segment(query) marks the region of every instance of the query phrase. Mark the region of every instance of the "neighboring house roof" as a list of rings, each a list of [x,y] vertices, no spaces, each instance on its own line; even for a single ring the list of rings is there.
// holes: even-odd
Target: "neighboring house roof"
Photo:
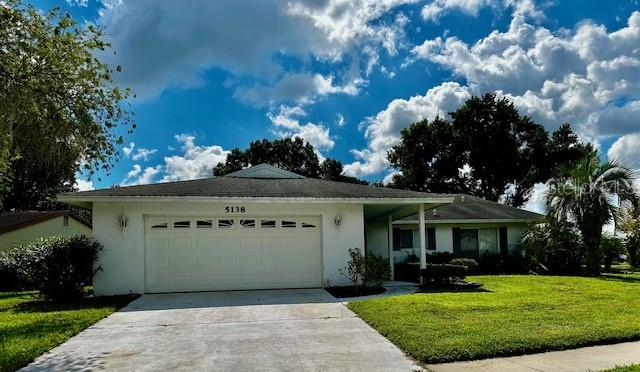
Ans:
[[[268,165],[262,164],[223,176],[194,180],[131,186],[60,194],[58,199],[67,201],[88,200],[105,197],[190,197],[249,198],[296,198],[319,199],[365,199],[369,198],[394,199],[411,199],[438,198],[449,203],[454,196],[442,194],[435,194],[331,181],[309,178]]]
[[[91,228],[91,224],[79,216],[77,216],[69,210],[61,210],[59,211],[34,211],[12,212],[0,213],[0,234],[16,230],[59,217],[66,215]]]
[[[461,221],[466,222],[507,221],[535,221],[544,218],[544,215],[539,214],[503,204],[468,195],[461,195],[456,195],[454,202],[450,204],[446,204],[428,211],[425,214],[425,220],[432,223],[437,222]],[[397,221],[407,223],[419,220],[416,214],[403,218]]]

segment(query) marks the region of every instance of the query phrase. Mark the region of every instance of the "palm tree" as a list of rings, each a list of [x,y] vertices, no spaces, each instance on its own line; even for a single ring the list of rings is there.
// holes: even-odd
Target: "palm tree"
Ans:
[[[547,194],[547,208],[550,215],[558,219],[563,218],[573,220],[581,234],[586,251],[585,264],[589,275],[599,275],[600,271],[602,230],[603,226],[611,221],[617,221],[621,210],[617,205],[627,204],[638,205],[638,197],[633,186],[634,176],[633,171],[612,160],[601,163],[596,150],[576,163],[574,167],[566,171],[563,175],[552,180],[550,189]]]

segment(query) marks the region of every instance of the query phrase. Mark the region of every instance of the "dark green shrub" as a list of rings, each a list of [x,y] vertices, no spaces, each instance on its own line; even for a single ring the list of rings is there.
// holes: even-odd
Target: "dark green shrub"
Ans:
[[[15,268],[11,263],[8,253],[0,253],[0,291],[16,291],[21,289],[21,286],[19,284],[18,274],[15,269]]]
[[[408,254],[407,261],[405,262],[410,263],[419,263],[420,261],[420,260],[419,256],[412,252],[413,253]]]
[[[420,262],[405,262],[407,263],[394,264],[394,274],[395,280],[399,281],[412,282],[416,283],[419,282],[420,268]]]
[[[96,271],[94,264],[101,246],[97,241],[83,236],[74,236],[72,237],[53,237],[45,238],[15,249],[10,252],[8,256],[10,264],[17,273],[21,285],[38,289],[44,297],[56,300],[65,300],[78,298],[83,296],[83,286],[91,285],[93,276]]]
[[[362,280],[364,287],[374,287],[381,286],[385,280],[389,280],[390,276],[390,267],[389,260],[376,255],[369,254],[364,257],[364,270]]]
[[[623,240],[619,237],[613,236],[607,234],[603,234],[601,242],[601,249],[604,263],[605,267],[605,271],[609,272],[611,270],[611,266],[614,260],[618,260],[620,256],[626,252]]]
[[[352,248],[347,251],[350,258],[346,267],[338,270],[351,281],[357,292],[359,286],[370,287],[380,286],[384,281],[389,279],[390,275],[390,265],[388,260],[375,255],[363,255],[360,249],[356,248]]]
[[[427,254],[426,259],[427,263],[434,264],[444,264],[449,263],[452,259],[456,258],[454,254],[447,252],[434,252],[436,253]]]
[[[547,223],[535,225],[531,226],[528,231],[524,234],[522,242],[522,248],[525,254],[525,259],[529,266],[530,270],[543,274],[556,274],[565,275],[580,274],[582,271],[581,266],[584,260],[585,250],[580,238],[574,226],[569,221],[555,221],[550,219]]]
[[[461,265],[445,264],[427,264],[426,269],[421,270],[421,274],[424,280],[424,284],[429,285],[431,284],[436,285],[444,285],[453,283],[462,280],[466,277],[467,267]]]
[[[455,265],[465,266],[467,268],[467,272],[471,273],[476,272],[476,270],[478,266],[478,262],[476,260],[469,258],[455,258],[449,262],[450,264]]]

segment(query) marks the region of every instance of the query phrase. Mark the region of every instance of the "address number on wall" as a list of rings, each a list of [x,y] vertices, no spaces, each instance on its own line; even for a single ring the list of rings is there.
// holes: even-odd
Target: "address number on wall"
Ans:
[[[225,213],[244,213],[246,212],[246,208],[243,206],[226,206],[225,209]]]

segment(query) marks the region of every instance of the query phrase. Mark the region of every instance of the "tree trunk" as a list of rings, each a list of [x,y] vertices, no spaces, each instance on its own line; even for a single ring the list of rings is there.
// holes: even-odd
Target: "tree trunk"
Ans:
[[[589,227],[591,228],[581,229],[582,236],[585,244],[586,252],[585,263],[587,275],[594,276],[599,276],[601,272],[601,260],[602,258],[600,245],[602,236],[602,227],[599,228],[595,227]]]
[[[637,267],[638,265],[637,248],[636,246],[632,246],[632,244],[628,244],[627,246],[627,250],[629,263],[632,267]]]

